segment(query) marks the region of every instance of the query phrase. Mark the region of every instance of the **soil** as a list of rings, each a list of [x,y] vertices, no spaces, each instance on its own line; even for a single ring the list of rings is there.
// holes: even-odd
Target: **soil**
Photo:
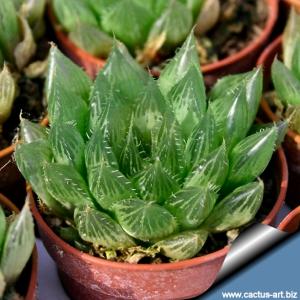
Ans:
[[[199,52],[201,64],[206,64],[218,61],[236,53],[243,49],[252,41],[260,35],[266,23],[268,11],[265,1],[259,0],[221,0],[221,14],[218,22],[215,27],[206,34],[204,36],[198,37],[199,45]]]

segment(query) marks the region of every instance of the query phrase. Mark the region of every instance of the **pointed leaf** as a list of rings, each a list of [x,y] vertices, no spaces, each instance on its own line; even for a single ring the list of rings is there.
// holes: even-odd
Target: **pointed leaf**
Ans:
[[[292,71],[298,80],[300,81],[300,35],[299,35],[295,48],[292,60]]]
[[[212,232],[218,232],[227,231],[241,226],[246,224],[252,220],[256,214],[261,205],[263,197],[264,186],[262,181],[258,182],[255,182],[244,185],[237,188],[230,194],[225,198],[218,203],[209,216],[202,227],[207,229]]]
[[[280,99],[284,104],[293,105],[300,105],[300,82],[286,66],[277,59],[275,59],[272,65],[272,78],[275,89]]]
[[[176,118],[178,122],[182,129],[184,136],[187,137],[190,135],[193,129],[199,122],[205,113],[206,109],[206,98],[202,75],[201,75],[199,71],[199,67],[191,66],[184,77],[172,88],[168,95],[168,99],[171,103]]]
[[[48,133],[46,128],[41,125],[37,123],[35,123],[23,118],[21,118],[20,125],[20,137],[22,142],[25,143],[29,143],[40,140],[46,140],[48,137]]]
[[[34,226],[33,220],[32,216],[30,212],[29,204],[27,201],[19,215],[17,215],[13,222],[9,226],[7,232],[5,241],[3,247],[0,268],[3,275],[4,275],[5,281],[8,285],[14,284],[22,272],[32,253],[35,241]]]
[[[126,200],[123,200],[117,203],[114,207],[115,213],[118,221],[121,226],[126,233],[135,238],[144,241],[151,241],[164,238],[170,235],[176,230],[177,226],[175,218],[164,208],[152,202],[148,202],[137,199],[130,199]]]
[[[143,199],[153,201],[158,203],[162,203],[169,198],[171,194],[175,193],[179,188],[179,186],[177,182],[174,178],[168,171],[164,169],[158,158],[157,160],[144,171],[137,175],[137,178],[135,178],[137,185],[137,187]]]
[[[11,113],[13,102],[16,96],[16,84],[14,79],[7,66],[5,64],[0,74],[0,125],[4,123],[9,117]]]
[[[159,85],[163,95],[167,95],[170,91],[187,73],[191,66],[199,67],[199,71],[201,75],[199,64],[200,64],[198,54],[196,47],[196,44],[193,32],[192,31],[176,55],[167,65],[162,72],[159,79]],[[201,90],[205,90],[204,83],[202,83],[203,87]]]
[[[225,181],[228,173],[229,164],[227,154],[225,143],[223,142],[221,146],[208,155],[205,159],[203,159],[197,167],[188,177],[185,182],[185,187],[194,187],[205,186],[208,184],[212,187],[220,188]]]
[[[88,188],[84,180],[78,172],[71,166],[63,165],[55,163],[50,163],[45,165],[44,170],[44,174],[46,185],[47,190],[53,198],[54,198],[69,210],[73,210],[77,207],[87,204],[89,205],[93,205],[93,200],[90,195]]]
[[[275,148],[275,144],[277,139],[277,131],[276,127],[273,127],[254,134],[247,137],[235,146],[229,156],[230,166],[228,177],[224,189],[226,191],[230,191],[234,188],[252,181],[257,177],[264,171],[268,164],[271,158]]]
[[[109,249],[115,249],[131,247],[135,245],[133,239],[126,234],[122,229],[119,224],[106,214],[87,206],[83,208],[75,208],[74,217],[75,223],[78,230],[80,236],[84,241],[92,243],[95,248],[100,246],[105,247]]]
[[[61,124],[57,123],[51,127],[49,135],[49,139],[56,162],[61,164],[70,165],[74,167],[79,173],[84,174],[85,167],[84,162],[84,155],[85,143],[82,137],[78,131],[71,125],[65,124]]]
[[[160,241],[153,245],[153,247],[158,248],[162,254],[174,260],[182,260],[191,258],[196,256],[202,248],[206,241],[208,235],[206,231],[202,230],[195,231],[185,231],[171,236],[164,240]]]
[[[217,194],[211,190],[208,186],[204,187],[198,186],[200,187],[190,187],[184,188],[173,195],[166,201],[164,206],[174,215],[179,223],[183,229],[197,229],[206,218],[212,210],[215,204],[217,198]]]

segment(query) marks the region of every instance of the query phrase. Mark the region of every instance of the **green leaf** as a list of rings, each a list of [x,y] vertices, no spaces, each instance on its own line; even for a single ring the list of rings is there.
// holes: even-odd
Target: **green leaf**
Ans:
[[[35,241],[34,226],[33,219],[30,212],[29,204],[27,201],[19,215],[17,215],[13,222],[9,226],[7,232],[5,241],[3,247],[0,268],[4,276],[5,280],[8,285],[15,283],[18,278],[22,272],[32,253]]]
[[[49,139],[56,162],[67,165],[73,166],[79,173],[83,175],[85,171],[85,161],[84,159],[85,143],[82,137],[78,131],[71,125],[65,124],[61,124],[57,123],[52,126],[49,135]]]
[[[21,33],[20,31],[17,14],[13,2],[11,1],[2,0],[0,7],[0,33],[1,31],[0,38],[0,47],[5,59],[12,63],[13,63],[14,59],[13,55],[15,47],[16,47],[20,40]]]
[[[205,187],[188,187],[184,188],[171,196],[165,203],[165,207],[175,216],[180,226],[184,229],[197,229],[206,218],[212,210],[215,204],[217,198],[217,194],[209,189],[208,185]]]
[[[12,108],[16,95],[16,84],[14,79],[8,68],[5,64],[0,74],[0,125],[4,123],[9,117],[11,113]],[[1,21],[1,17],[0,15],[0,19]]]
[[[237,187],[252,181],[257,177],[264,171],[268,164],[271,158],[275,148],[275,144],[277,139],[277,127],[271,127],[273,128],[266,129],[260,132],[254,134],[247,137],[241,141],[235,146],[230,154],[229,158],[230,164],[229,172],[227,180],[223,190],[230,191]]]
[[[78,172],[71,166],[54,163],[49,163],[44,166],[44,174],[46,185],[47,190],[53,198],[54,198],[66,208],[71,211],[72,211],[77,207],[83,206],[84,204],[93,205],[93,200],[90,195],[88,188],[84,180]]]
[[[159,203],[163,203],[169,198],[171,194],[175,193],[179,188],[178,184],[174,177],[163,167],[159,159],[156,159],[154,163],[152,164],[146,169],[136,176],[135,180],[138,189],[143,199],[153,201]]]
[[[137,197],[131,183],[119,170],[112,167],[103,159],[99,166],[96,168],[92,168],[88,169],[88,176],[89,188],[91,192],[96,200],[103,208],[109,210],[117,202],[124,199]]]
[[[300,105],[300,82],[286,66],[277,59],[275,59],[272,65],[272,77],[273,83],[275,87],[276,92],[283,103],[289,105]]]
[[[127,235],[120,226],[119,224],[106,214],[87,206],[83,208],[76,208],[74,214],[74,218],[80,237],[85,241],[92,243],[95,248],[100,246],[105,247],[109,249],[115,249],[131,247],[135,245],[135,243],[132,238]]]
[[[206,220],[202,227],[207,229],[212,232],[218,232],[227,231],[241,226],[246,224],[252,220],[256,214],[261,205],[263,197],[264,186],[262,181],[245,184],[237,188],[230,194],[225,198],[220,201],[215,207],[212,212]]]
[[[155,17],[159,17],[164,10],[168,4],[169,1],[163,0],[147,0],[149,1],[141,0],[134,0],[135,2],[144,7],[149,11],[152,12]]]
[[[299,35],[292,59],[292,71],[299,81],[300,81],[300,35]]]
[[[215,121],[210,109],[209,109],[203,118],[193,130],[190,136],[187,141],[184,156],[185,154],[185,160],[189,170],[199,164],[202,159],[206,157],[209,153],[216,149],[219,144],[220,139],[218,135],[216,126]]]
[[[57,47],[52,45],[50,52],[49,59],[49,64],[46,84],[45,89],[46,95],[50,106],[50,101],[52,94],[54,97],[53,102],[58,98],[55,94],[60,92],[55,90],[61,88],[62,88],[69,93],[73,93],[77,97],[81,97],[84,101],[88,101],[91,85],[91,81],[82,69],[75,64],[69,59],[60,52]],[[63,2],[58,0],[57,2]],[[74,1],[78,3],[78,0]],[[76,102],[75,98],[73,102]],[[73,0],[70,2],[74,3]]]
[[[42,19],[43,19],[45,11],[46,5],[46,0],[24,0],[26,1],[21,1],[23,2],[21,7],[20,8],[20,14],[27,19],[31,27],[33,28],[39,24]]]
[[[79,22],[97,26],[98,22],[96,17],[93,12],[90,8],[86,1],[78,0],[63,0],[65,1],[57,0],[53,0],[51,3],[55,14],[59,22],[67,32],[74,30]]]
[[[299,44],[300,32],[299,30],[300,26],[300,16],[299,14],[294,7],[291,7],[287,24],[284,30],[283,39],[283,59],[285,66],[291,70],[293,65],[293,58],[295,51],[296,47],[300,47],[296,45]]]
[[[225,143],[223,142],[221,146],[212,152],[205,158],[201,161],[197,167],[187,178],[185,182],[185,187],[197,187],[209,184],[212,188],[220,188],[225,181],[228,173],[229,165]]]
[[[196,47],[196,43],[195,38],[192,31],[187,38],[183,45],[175,56],[167,65],[163,70],[159,78],[159,84],[162,94],[166,96],[170,91],[186,74],[190,69],[191,65],[199,68],[199,73],[201,74],[200,68],[200,64],[198,54]],[[205,90],[204,86],[202,90]]]
[[[101,17],[101,24],[103,29],[107,32],[116,36],[116,38],[120,40],[124,43],[130,48],[133,49],[139,46],[142,46],[146,39],[151,25],[153,21],[153,17],[151,12],[140,5],[136,2],[131,0],[123,0],[119,1],[115,1],[112,5],[110,5],[106,8]]]
[[[197,255],[202,248],[206,241],[208,235],[206,231],[202,230],[195,231],[185,231],[171,236],[164,240],[160,241],[153,245],[154,248],[158,248],[162,254],[174,260],[182,260],[191,258]]]
[[[199,16],[201,9],[205,1],[206,0],[179,0],[186,5],[189,10],[193,13],[194,20]]]
[[[20,171],[25,178],[30,184],[35,192],[41,200],[42,202],[46,204],[50,211],[59,216],[66,216],[66,210],[47,192],[43,169],[46,164],[52,161],[52,151],[49,144],[46,140],[37,140],[27,144],[18,144],[15,151],[14,156],[17,166]]]
[[[135,238],[144,241],[152,241],[164,238],[172,234],[176,230],[177,226],[175,218],[164,208],[152,202],[143,201],[138,199],[128,199],[118,202],[114,207],[115,213],[118,221],[121,226],[126,233]]]
[[[40,140],[46,140],[48,137],[48,133],[47,128],[37,123],[35,123],[21,117],[20,124],[20,137],[22,142],[25,143],[29,143]]]
[[[106,58],[110,53],[113,46],[113,38],[108,35],[104,32],[99,29],[99,27],[89,24],[83,23],[79,23],[75,25],[73,30],[69,32],[69,37],[79,48],[83,49],[88,52],[94,56],[97,56]]]
[[[6,229],[7,225],[6,227],[6,217],[3,210],[2,206],[0,206],[0,256],[1,258],[2,251],[2,247],[5,239]]]
[[[146,84],[149,80],[150,75],[136,62],[128,52],[124,45],[116,41],[114,45],[113,49],[104,67],[103,72],[109,82],[117,91],[124,100],[129,103],[133,103],[137,101],[139,96],[142,92]],[[121,13],[124,14],[124,11]]]
[[[169,93],[167,98],[171,103],[176,118],[178,122],[182,129],[184,136],[187,137],[189,136],[193,129],[199,122],[204,115],[206,111],[206,101],[205,88],[203,84],[203,80],[202,76],[199,71],[199,66],[191,66],[184,77],[173,87]]]

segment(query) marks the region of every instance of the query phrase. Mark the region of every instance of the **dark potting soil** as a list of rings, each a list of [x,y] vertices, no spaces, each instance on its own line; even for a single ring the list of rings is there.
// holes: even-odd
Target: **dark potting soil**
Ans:
[[[252,41],[260,35],[265,26],[268,14],[268,8],[265,1],[261,0],[221,0],[221,12],[218,23],[207,33],[204,36],[198,37],[199,45],[199,51],[201,64],[206,64],[218,61],[236,53],[243,49]]]

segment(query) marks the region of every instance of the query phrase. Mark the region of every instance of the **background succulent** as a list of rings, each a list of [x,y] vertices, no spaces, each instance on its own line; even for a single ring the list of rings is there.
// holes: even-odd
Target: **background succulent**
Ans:
[[[290,12],[289,18],[283,37],[283,62],[282,62],[276,58],[273,63],[272,68],[272,78],[275,88],[277,96],[283,105],[284,107],[283,112],[284,116],[290,119],[290,127],[300,134],[300,14],[296,12],[296,10],[292,8]]]
[[[93,84],[84,72],[65,57],[54,46],[51,50],[46,88],[50,130],[25,120],[21,121],[21,139],[15,153],[16,162],[23,175],[30,183],[49,213],[66,221],[69,227],[59,229],[61,235],[77,247],[85,250],[105,248],[107,258],[116,257],[110,253],[120,249],[126,250],[140,246],[144,252],[156,251],[173,260],[179,260],[193,257],[201,250],[209,233],[222,232],[244,225],[253,219],[262,202],[264,186],[262,181],[257,179],[269,163],[277,141],[279,130],[273,125],[247,136],[255,117],[262,91],[262,73],[259,68],[244,74],[225,77],[216,84],[207,99],[193,34],[191,33],[182,47],[166,67],[158,80],[153,79],[130,55],[123,45],[116,41],[107,63]]]
[[[0,299],[16,299],[15,294],[14,285],[21,274],[31,255],[33,250],[35,238],[34,231],[34,226],[28,203],[26,203],[21,212],[17,215],[6,211],[0,205]]]

